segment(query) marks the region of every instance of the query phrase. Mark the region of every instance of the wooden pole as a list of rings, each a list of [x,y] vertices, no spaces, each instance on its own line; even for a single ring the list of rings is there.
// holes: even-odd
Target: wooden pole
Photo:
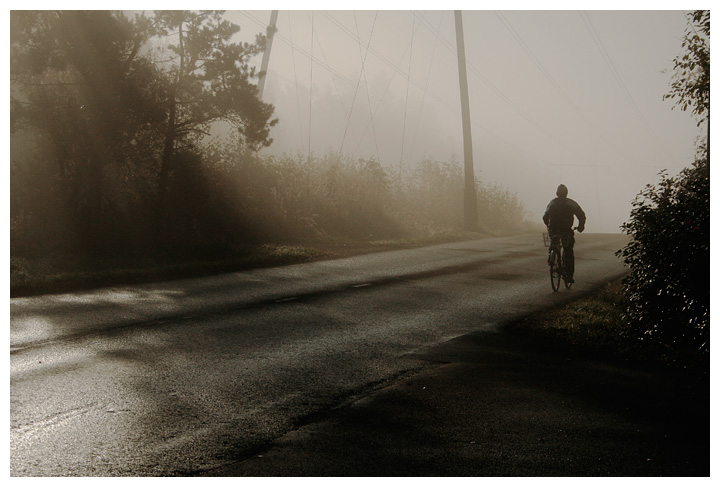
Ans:
[[[478,222],[477,199],[475,181],[473,159],[472,138],[466,65],[462,16],[462,11],[455,11],[455,27],[456,33],[460,91],[462,111],[464,153],[465,180],[464,199],[464,227],[466,231],[478,231]]]
[[[261,101],[263,99],[263,95],[265,82],[269,61],[270,53],[272,46],[274,35],[276,31],[276,25],[278,14],[278,10],[273,10],[271,13],[270,23],[267,29],[267,43],[265,51],[264,51],[259,75],[258,86],[258,96]]]

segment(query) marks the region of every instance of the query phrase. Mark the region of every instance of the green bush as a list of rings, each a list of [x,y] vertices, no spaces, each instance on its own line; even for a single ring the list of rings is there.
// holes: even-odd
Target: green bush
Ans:
[[[624,282],[630,333],[656,346],[667,359],[686,365],[699,364],[707,365],[709,357],[710,293],[709,279],[710,249],[710,201],[709,142],[710,11],[698,10],[688,14],[688,25],[682,45],[686,52],[675,59],[673,81],[670,92],[663,98],[675,100],[675,106],[699,116],[698,126],[706,122],[708,138],[705,145],[699,147],[695,163],[673,178],[662,172],[658,186],[649,185],[635,199],[629,220],[622,228],[632,239],[627,247],[618,252],[631,271]]]
[[[631,237],[630,243],[618,252],[631,271],[623,283],[628,304],[626,317],[630,324],[630,333],[657,346],[672,361],[705,360],[709,357],[710,291],[710,187],[708,159],[704,155],[674,178],[661,173],[661,182],[656,186],[648,185],[634,201],[629,221],[623,225],[623,231]]]

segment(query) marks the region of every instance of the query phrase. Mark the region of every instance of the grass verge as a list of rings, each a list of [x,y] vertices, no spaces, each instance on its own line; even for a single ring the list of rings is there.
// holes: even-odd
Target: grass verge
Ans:
[[[508,325],[507,329],[512,333],[518,333],[563,349],[562,352],[571,356],[580,356],[653,367],[660,367],[678,371],[683,370],[692,374],[707,375],[709,363],[699,360],[698,354],[687,350],[678,350],[638,339],[637,330],[632,330],[623,317],[625,306],[622,279],[618,279],[603,286],[595,292],[564,305],[530,316]]]
[[[570,345],[578,353],[592,353],[613,356],[619,358],[637,358],[637,345],[627,337],[626,328],[622,319],[623,310],[622,303],[623,298],[622,279],[607,284],[595,292],[559,307],[529,316],[508,326],[509,331],[521,332],[541,338],[545,338],[557,343]]]

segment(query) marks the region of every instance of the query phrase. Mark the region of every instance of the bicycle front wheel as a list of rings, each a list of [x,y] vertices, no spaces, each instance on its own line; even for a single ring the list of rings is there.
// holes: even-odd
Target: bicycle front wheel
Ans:
[[[572,282],[568,282],[568,281],[565,275],[565,253],[563,249],[563,263],[561,272],[563,281],[566,289],[570,289],[572,285]]]
[[[560,269],[559,260],[556,252],[552,250],[550,260],[550,275],[551,285],[554,292],[558,291],[560,287],[561,274]]]

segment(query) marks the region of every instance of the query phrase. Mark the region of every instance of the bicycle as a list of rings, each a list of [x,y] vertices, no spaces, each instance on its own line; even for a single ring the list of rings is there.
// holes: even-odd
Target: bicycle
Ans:
[[[567,280],[565,273],[565,249],[563,248],[561,235],[557,234],[550,237],[548,233],[543,233],[544,242],[546,247],[549,247],[548,256],[548,262],[550,273],[551,286],[555,293],[560,289],[560,282],[563,281],[566,289],[571,289],[572,283]]]

